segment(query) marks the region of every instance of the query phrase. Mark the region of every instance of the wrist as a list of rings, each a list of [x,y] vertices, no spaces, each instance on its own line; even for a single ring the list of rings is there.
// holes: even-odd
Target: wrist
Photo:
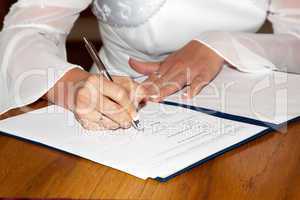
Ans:
[[[73,110],[74,106],[74,99],[77,91],[90,75],[90,73],[81,69],[77,68],[74,68],[69,71],[59,80],[56,83],[46,94],[43,98],[55,104],[63,107],[70,110]]]
[[[227,61],[217,52],[212,48],[206,44],[201,42],[202,41],[196,40],[192,40],[192,44],[198,47],[199,52],[206,52],[207,57],[211,60],[212,60],[219,65],[224,66],[222,65],[227,64]]]

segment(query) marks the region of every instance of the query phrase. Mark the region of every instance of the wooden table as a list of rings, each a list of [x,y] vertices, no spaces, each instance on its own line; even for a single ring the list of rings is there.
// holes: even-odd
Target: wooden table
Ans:
[[[162,183],[152,180],[142,180],[118,171],[81,158],[7,136],[0,136],[0,197],[50,197],[124,199],[198,199],[260,199],[264,200],[275,199],[300,199],[300,126],[300,122],[289,125],[287,133],[272,133],[225,154],[173,179],[166,183]],[[2,119],[23,112],[17,109],[1,117]],[[41,101],[31,106],[31,108],[37,108],[47,105]]]

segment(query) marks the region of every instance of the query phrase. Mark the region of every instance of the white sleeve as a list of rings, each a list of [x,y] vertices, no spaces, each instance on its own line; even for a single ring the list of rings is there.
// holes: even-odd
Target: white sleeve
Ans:
[[[268,13],[268,20],[273,24],[274,34],[243,33],[239,32],[238,33],[230,32],[206,32],[195,39],[212,49],[226,60],[227,62],[241,71],[246,72],[263,72],[276,69],[292,72],[300,72],[300,12],[300,0],[272,0],[270,3]]]
[[[35,101],[45,94],[66,72],[73,68],[80,67],[67,62],[65,48],[65,40],[73,25],[82,10],[87,8],[92,0],[20,0],[12,6],[9,13],[4,20],[4,26],[0,34],[0,114],[10,109],[26,105]]]

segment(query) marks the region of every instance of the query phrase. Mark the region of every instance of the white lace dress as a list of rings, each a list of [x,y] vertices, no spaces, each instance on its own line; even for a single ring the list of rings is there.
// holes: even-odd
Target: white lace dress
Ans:
[[[69,70],[76,67],[80,67],[66,61],[65,41],[74,23],[82,10],[93,4],[93,11],[99,20],[99,26],[104,45],[100,52],[100,56],[112,73],[134,76],[140,76],[128,66],[128,60],[131,56],[136,59],[151,61],[158,61],[163,59],[172,52],[177,50],[191,40],[198,40],[214,50],[228,62],[241,71],[259,73],[278,68],[293,71],[299,71],[300,65],[300,0],[214,0],[210,1],[204,0],[98,0],[19,0],[11,9],[5,19],[4,26],[0,36],[0,114],[10,109],[32,103],[43,95]],[[268,18],[272,22],[275,34],[259,34],[255,33]]]

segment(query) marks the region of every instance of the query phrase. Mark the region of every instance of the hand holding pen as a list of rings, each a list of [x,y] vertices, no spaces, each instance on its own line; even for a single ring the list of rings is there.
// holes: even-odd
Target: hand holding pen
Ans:
[[[78,119],[85,128],[92,130],[127,128],[132,126],[139,130],[141,129],[137,111],[138,103],[144,100],[146,96],[143,87],[133,81],[128,77],[116,76],[111,77],[105,68],[93,46],[87,39],[84,39],[87,48],[90,54],[98,68],[101,75],[90,75],[86,80],[82,87],[77,91],[76,100],[76,108],[75,113]]]

